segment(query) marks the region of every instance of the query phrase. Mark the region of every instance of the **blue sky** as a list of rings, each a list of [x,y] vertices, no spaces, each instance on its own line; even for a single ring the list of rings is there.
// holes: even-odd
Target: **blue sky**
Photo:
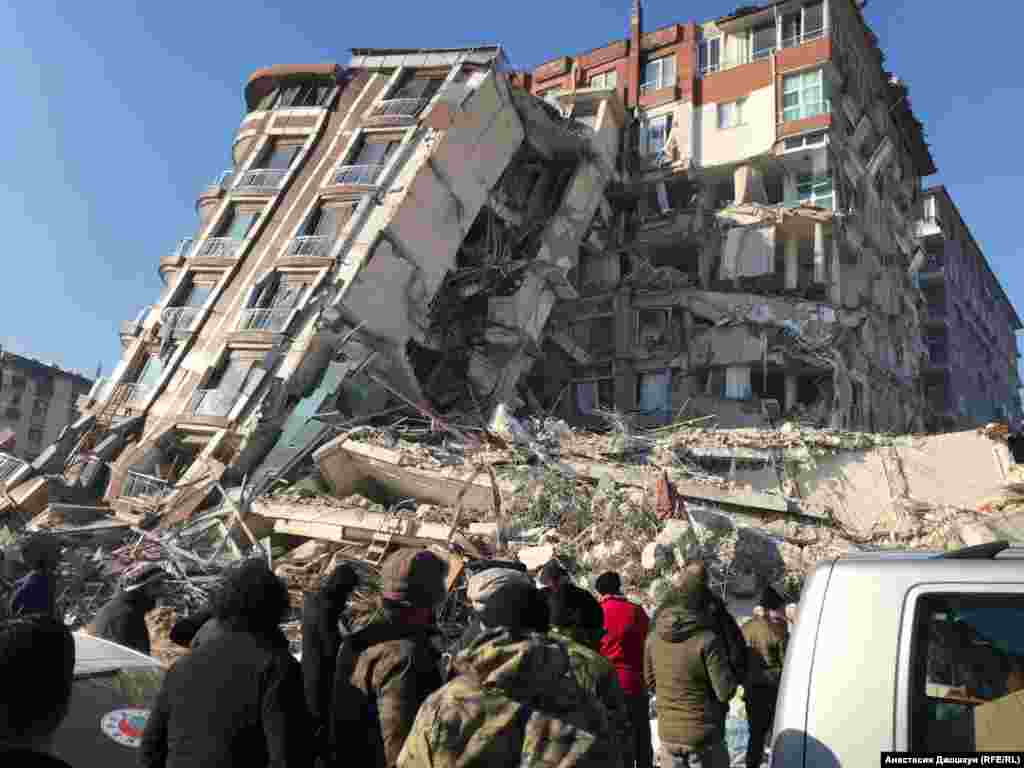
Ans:
[[[0,215],[6,240],[0,311],[0,342],[5,348],[92,374],[100,361],[108,373],[119,358],[118,324],[159,296],[158,259],[197,228],[194,204],[197,193],[229,165],[230,142],[243,114],[242,87],[250,71],[273,63],[347,62],[350,47],[448,47],[501,42],[515,67],[528,68],[559,54],[585,50],[626,35],[630,0],[471,2],[314,3],[224,0],[132,3],[108,0],[100,4],[46,0],[0,0],[0,45],[7,75],[0,131]],[[994,12],[975,18],[981,27],[968,37],[963,5],[922,0],[872,0],[865,11],[887,55],[887,65],[909,85],[914,109],[926,127],[940,173],[928,181],[945,183],[1020,312],[1024,315],[1024,250],[1016,228],[1024,216],[1019,197],[1023,158],[1018,108],[1024,103],[1018,32],[1024,25],[1024,3],[987,1],[978,6]],[[710,18],[730,12],[741,0],[646,1],[645,28]]]

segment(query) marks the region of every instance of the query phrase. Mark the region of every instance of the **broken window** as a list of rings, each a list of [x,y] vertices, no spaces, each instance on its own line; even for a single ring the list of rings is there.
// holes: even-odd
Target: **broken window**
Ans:
[[[248,356],[244,356],[238,352],[230,352],[208,380],[205,388],[196,391],[192,398],[191,411],[197,416],[225,417],[229,414],[254,371],[254,361]]]
[[[670,319],[671,309],[644,309],[636,312],[636,325],[637,331],[636,340],[637,344],[648,349],[667,345],[670,341]]]
[[[637,409],[641,414],[655,418],[662,421],[667,421],[671,415],[671,372],[669,368],[658,371],[640,374],[637,379]]]
[[[390,97],[390,99],[416,99],[427,102],[438,92],[445,81],[447,77],[414,72],[407,75],[400,85]]]
[[[751,370],[750,366],[729,366],[725,368],[725,381],[724,396],[727,399],[738,400],[748,400],[752,397],[751,374]]]
[[[727,129],[736,127],[743,124],[743,109],[746,99],[742,98],[732,102],[718,104],[717,109],[717,120],[719,129]]]
[[[640,124],[639,143],[639,151],[642,156],[660,155],[664,150],[672,126],[672,114],[667,114],[643,120]]]
[[[719,70],[721,62],[720,54],[721,48],[721,38],[717,37],[710,39],[701,41],[699,45],[699,70],[701,75],[715,72]]]
[[[291,244],[289,254],[295,256],[306,256],[325,257],[330,256],[334,244],[340,237],[342,231],[356,210],[357,203],[347,202],[343,203],[322,203],[316,207],[301,227],[300,233]]]
[[[776,46],[776,27],[774,22],[768,22],[752,29],[750,33],[750,45],[752,53],[752,60],[756,61],[770,56],[775,50]]]
[[[595,410],[614,410],[614,379],[607,378],[591,381],[579,382],[575,383],[575,398],[577,413],[582,416],[589,416],[594,414]]]
[[[822,69],[817,69],[812,71],[784,76],[783,81],[783,121],[790,121],[804,119],[828,112],[830,108],[827,99],[826,84]]]
[[[671,86],[676,83],[675,54],[649,61],[644,65],[643,74],[643,81],[640,86],[640,93],[657,90]]]
[[[593,75],[589,79],[588,85],[592,88],[612,88],[617,86],[617,70],[609,70],[609,71]]]
[[[401,143],[403,136],[392,132],[364,132],[356,147],[344,164],[340,166],[335,179],[336,184],[375,184],[384,167]]]

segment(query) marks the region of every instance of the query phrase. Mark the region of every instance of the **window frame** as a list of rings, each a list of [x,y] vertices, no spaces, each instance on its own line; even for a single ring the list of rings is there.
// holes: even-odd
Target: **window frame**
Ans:
[[[639,154],[644,157],[656,157],[663,153],[672,129],[672,113],[668,112],[654,116],[643,118],[640,123],[639,150]],[[660,147],[655,151],[651,151],[651,130],[655,123],[664,123],[664,139]]]
[[[824,174],[797,174],[796,179],[796,204],[808,202],[819,207],[835,210],[835,193],[834,176],[831,169]],[[826,177],[829,189],[827,194],[822,193],[818,188],[825,184]],[[818,201],[830,198],[832,203],[828,206],[820,205]],[[806,197],[801,192],[801,186],[810,187]]]
[[[778,48],[778,29],[775,20],[751,27],[748,32],[748,37],[747,48],[749,56],[749,62],[754,62],[766,59],[775,53]],[[772,43],[770,47],[757,49],[755,46],[755,40],[758,33],[772,32]]]
[[[698,46],[698,71],[701,76],[714,73],[722,70],[722,59],[723,37],[721,34],[713,37],[701,40]],[[712,44],[714,44],[715,60],[713,65],[710,60],[711,58],[710,54]]]
[[[332,172],[326,179],[323,186],[354,185],[364,187],[378,188],[384,185],[382,180],[387,178],[393,169],[396,160],[415,129],[415,126],[400,128],[391,127],[377,128],[362,127],[353,135]],[[392,141],[394,148],[385,155],[383,163],[365,163],[357,162],[367,143],[385,143],[374,140],[379,136],[390,136],[397,137]],[[341,168],[357,166],[380,165],[381,169],[372,182],[345,181],[341,182],[337,181]]]
[[[639,86],[640,94],[673,86],[677,83],[676,53],[671,53],[646,61],[643,65],[642,76],[646,79]],[[657,70],[656,79],[652,80],[646,78],[650,66],[655,66]],[[672,71],[670,77],[665,73],[668,68]],[[668,63],[671,63],[671,68],[667,67]]]
[[[824,37],[826,26],[825,10],[823,0],[815,0],[803,4],[796,10],[781,14],[779,18],[779,37],[780,49],[796,47],[806,42]],[[821,11],[821,25],[815,29],[808,29],[807,15],[808,9],[817,6]],[[796,34],[788,37],[785,36],[787,19],[791,20],[794,16],[798,17],[798,30]]]
[[[828,92],[828,80],[825,76],[824,68],[819,66],[811,69],[784,75],[782,86],[782,101],[781,122],[788,122],[805,119],[828,113],[830,109],[830,100]],[[813,102],[808,99],[806,93],[816,88],[820,91],[819,100]],[[787,96],[797,94],[797,103],[786,105]],[[817,83],[808,86],[804,81],[810,76],[816,76]],[[788,83],[796,81],[797,87],[793,89],[788,89]],[[811,112],[809,107],[816,107],[815,111]]]
[[[618,73],[617,69],[610,69],[597,73],[593,74],[588,77],[588,88],[600,88],[605,89],[618,87],[618,81],[617,77]],[[611,83],[607,82],[610,76],[615,81]],[[600,84],[595,83],[600,80]]]
[[[809,149],[813,149],[828,146],[828,132],[825,130],[817,130],[783,138],[783,153],[787,153],[803,151]],[[812,144],[807,141],[810,137],[820,137],[820,141],[816,141]],[[789,142],[799,141],[801,143],[791,147]]]
[[[746,125],[743,115],[746,97],[742,97],[729,102],[722,102],[717,104],[716,122],[718,130],[728,130]],[[735,116],[735,121],[727,125],[723,125],[722,119],[723,115],[723,108],[732,107],[731,113]]]

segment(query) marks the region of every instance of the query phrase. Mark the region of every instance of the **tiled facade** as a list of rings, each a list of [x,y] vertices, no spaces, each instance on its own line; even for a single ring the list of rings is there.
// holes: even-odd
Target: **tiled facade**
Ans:
[[[92,381],[78,374],[20,355],[4,352],[0,356],[0,431],[10,429],[14,434],[15,444],[4,451],[24,461],[32,461],[48,446],[55,441],[60,432],[78,417],[77,403],[80,397],[88,392],[93,385]],[[0,475],[3,474],[2,457],[0,457]]]
[[[1021,321],[946,189],[940,186],[927,189],[922,194],[922,216],[918,230],[927,255],[919,273],[919,281],[926,300],[925,337],[928,354],[923,379],[935,428],[967,428],[982,425],[991,420],[1020,419],[1017,333],[1022,327]]]

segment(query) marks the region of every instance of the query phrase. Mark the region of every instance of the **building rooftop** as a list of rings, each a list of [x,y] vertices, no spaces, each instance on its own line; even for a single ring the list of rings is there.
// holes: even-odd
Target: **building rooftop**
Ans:
[[[47,363],[33,358],[4,351],[0,360],[4,366],[10,366],[24,372],[30,376],[46,377],[63,376],[76,380],[84,386],[91,388],[93,381],[78,372],[64,369],[52,363]]]

